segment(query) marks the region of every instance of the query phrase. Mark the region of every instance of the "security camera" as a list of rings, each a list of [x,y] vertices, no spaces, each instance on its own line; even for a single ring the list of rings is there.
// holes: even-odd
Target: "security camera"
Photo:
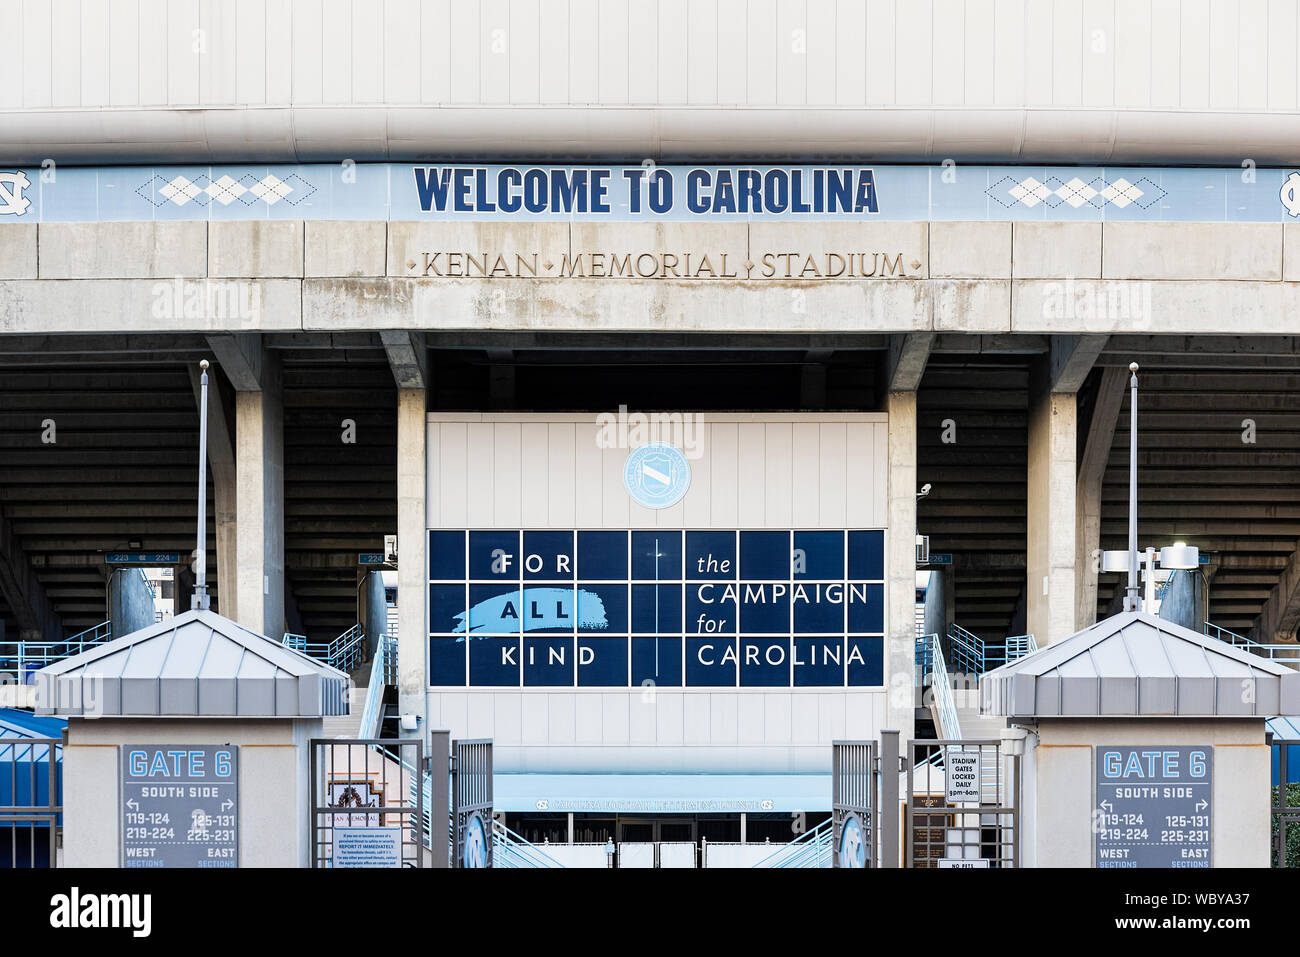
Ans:
[[[925,483],[917,495],[918,500],[926,497],[930,494],[932,487],[931,483]]]

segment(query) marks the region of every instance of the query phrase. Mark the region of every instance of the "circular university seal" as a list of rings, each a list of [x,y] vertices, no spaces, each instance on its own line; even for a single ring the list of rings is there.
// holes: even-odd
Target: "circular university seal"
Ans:
[[[647,508],[658,509],[670,507],[681,500],[689,488],[691,473],[689,464],[683,452],[674,446],[660,442],[651,442],[634,449],[627,458],[624,473],[624,482],[629,494],[635,502]]]
[[[863,831],[857,814],[849,813],[842,824],[839,854],[840,867],[845,868],[866,868],[866,855]]]

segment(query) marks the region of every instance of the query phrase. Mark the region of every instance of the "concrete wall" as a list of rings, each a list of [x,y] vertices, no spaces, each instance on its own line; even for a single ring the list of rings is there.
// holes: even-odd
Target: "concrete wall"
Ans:
[[[429,414],[428,525],[432,528],[557,528],[561,529],[710,528],[878,528],[886,526],[886,490],[893,480],[886,467],[887,425],[882,414],[704,414],[701,458],[693,460],[690,490],[679,505],[654,511],[633,503],[621,481],[628,449],[597,447],[595,415]],[[704,687],[641,689],[582,688],[501,690],[471,687],[428,691],[428,728],[449,728],[453,737],[493,737],[496,767],[502,770],[591,770],[804,772],[827,770],[832,738],[871,738],[898,719],[884,690],[821,688],[732,689]],[[896,660],[886,639],[885,682],[906,678],[898,708],[912,716],[912,641]],[[914,554],[910,529],[905,536],[910,594],[914,596]],[[404,629],[399,660],[423,660],[421,647],[410,647]],[[914,598],[909,596],[902,627],[911,635]],[[886,603],[886,634],[892,637],[893,607]]]
[[[63,767],[64,807],[64,865],[71,867],[120,867],[121,812],[120,744],[228,744],[239,745],[239,862],[241,867],[306,867],[309,863],[308,823],[309,738],[321,736],[321,720],[187,719],[174,720],[72,719],[69,724]]]
[[[1036,779],[1025,779],[1025,800],[1034,802],[1035,867],[1093,867],[1094,745],[1213,745],[1212,867],[1268,867],[1270,826],[1270,752],[1264,741],[1264,720],[1260,719],[1175,719],[1041,720],[1037,729],[1038,743],[1034,753]]]
[[[1296,10],[1288,3],[1115,4],[1109,0],[1039,3],[1028,0],[988,0],[968,7],[956,0],[764,0],[572,0],[245,0],[234,2],[51,4],[44,0],[11,3],[13,53],[0,63],[0,152],[63,163],[87,155],[203,158],[242,152],[243,158],[366,157],[426,151],[569,152],[574,143],[621,155],[867,151],[927,157],[1050,156],[1063,160],[1204,156],[1217,147],[1235,166],[1247,142],[1257,162],[1295,155],[1298,133],[1286,114],[1298,105]]]
[[[564,223],[316,223],[282,222],[0,225],[0,333],[363,330],[413,329],[765,331],[798,332],[1130,333],[1174,328],[1182,334],[1291,334],[1290,316],[1300,311],[1300,224],[1266,223],[939,223],[568,224]],[[517,249],[562,254],[675,249],[709,253],[795,249],[811,254],[880,249],[902,254],[902,275],[885,279],[763,277],[761,268],[733,279],[560,278],[555,264],[548,278],[424,278],[423,252],[469,250],[480,256]],[[182,303],[197,289],[213,291],[211,301],[191,313]],[[205,280],[205,286],[181,286],[174,277]]]
[[[1200,609],[1201,577],[1199,571],[1176,570],[1173,574],[1165,591],[1160,605],[1159,617],[1200,633],[1203,627],[1203,619]]]

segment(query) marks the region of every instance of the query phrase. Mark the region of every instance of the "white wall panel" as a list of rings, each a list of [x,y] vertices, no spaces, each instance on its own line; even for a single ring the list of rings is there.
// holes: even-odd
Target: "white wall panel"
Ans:
[[[429,525],[444,528],[838,528],[883,526],[887,425],[880,414],[704,414],[699,457],[692,461],[692,483],[683,503],[670,509],[651,510],[632,505],[621,480],[627,449],[598,447],[595,416],[574,414],[440,413],[428,417]],[[430,693],[430,725],[449,728],[454,735],[479,735],[490,726],[503,768],[542,770],[721,770],[806,771],[824,768],[830,738],[874,734],[883,718],[883,692],[869,690],[666,688],[470,689]]]

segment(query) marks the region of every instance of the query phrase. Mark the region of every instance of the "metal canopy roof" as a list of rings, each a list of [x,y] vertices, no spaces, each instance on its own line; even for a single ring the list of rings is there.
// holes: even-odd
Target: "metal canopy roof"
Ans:
[[[1052,717],[1263,717],[1300,713],[1300,672],[1143,612],[1125,612],[1106,619],[1070,637],[984,675],[980,680],[981,713],[1013,718]]]
[[[191,610],[166,621],[122,637],[37,671],[37,714],[131,717],[318,717],[348,714],[348,675],[210,611]]]

